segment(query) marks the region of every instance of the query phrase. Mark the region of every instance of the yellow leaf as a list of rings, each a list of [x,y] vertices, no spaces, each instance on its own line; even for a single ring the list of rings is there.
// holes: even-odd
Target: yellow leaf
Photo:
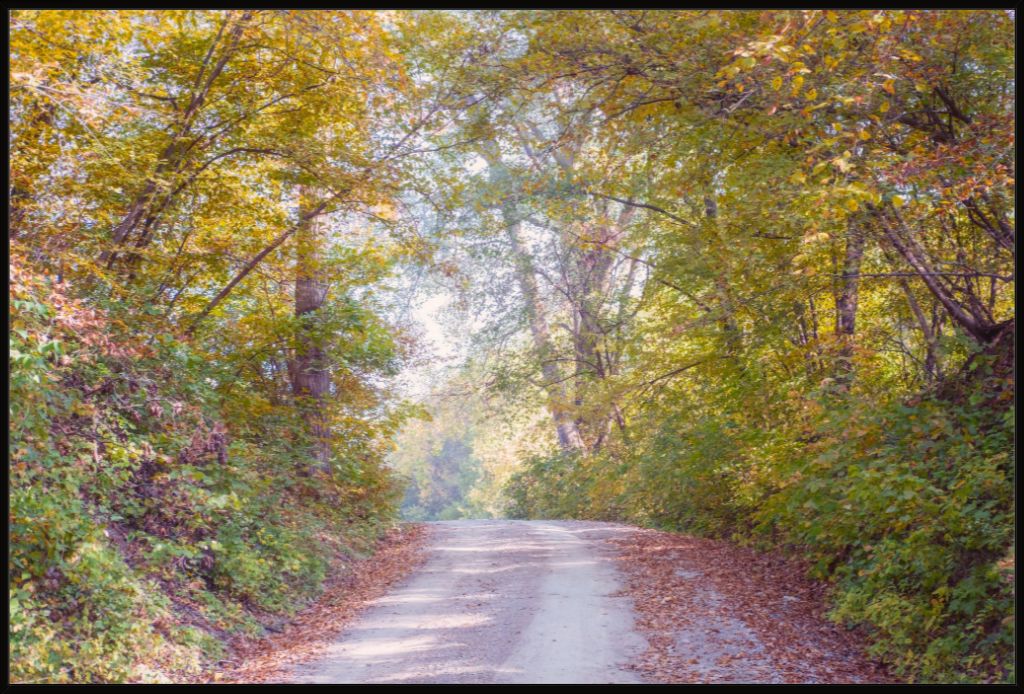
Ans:
[[[856,212],[859,208],[859,205],[857,201],[851,198],[848,198],[845,203],[847,209],[852,212]]]
[[[803,83],[804,79],[802,75],[797,75],[793,80],[792,92],[792,96],[796,96],[800,93]]]
[[[816,89],[812,88],[807,92],[805,96],[807,100],[812,100],[816,99],[817,95]]]
[[[898,195],[894,195],[892,199],[893,205],[898,208],[903,206],[906,203],[903,197]]]
[[[777,76],[772,82],[772,87],[777,91],[781,89],[783,82],[781,76]]]
[[[888,111],[890,107],[890,105],[888,101],[883,101],[880,106],[879,109],[880,112],[884,113]]]
[[[887,92],[891,94],[895,94],[894,83],[893,79],[888,79],[883,85],[883,89]]]

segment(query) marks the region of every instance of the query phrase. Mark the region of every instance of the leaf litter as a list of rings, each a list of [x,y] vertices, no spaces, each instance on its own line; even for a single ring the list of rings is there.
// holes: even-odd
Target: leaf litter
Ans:
[[[326,650],[371,601],[387,593],[391,587],[412,572],[426,558],[423,550],[426,528],[421,524],[402,524],[379,540],[372,555],[351,561],[338,569],[327,582],[320,599],[279,627],[280,631],[260,638],[237,637],[230,645],[232,658],[221,662],[220,667],[196,680],[205,683],[263,683],[288,681],[293,666],[315,659]]]
[[[640,528],[630,536],[608,540],[615,546],[626,582],[625,592],[634,598],[638,627],[648,640],[648,650],[630,667],[648,681],[666,683],[884,683],[895,682],[882,667],[865,656],[862,635],[832,623],[826,617],[829,584],[806,579],[806,567],[796,561],[776,555],[765,554],[727,542]]]

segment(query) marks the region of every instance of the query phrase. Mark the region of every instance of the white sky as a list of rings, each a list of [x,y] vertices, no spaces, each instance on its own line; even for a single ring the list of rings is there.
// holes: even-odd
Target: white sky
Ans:
[[[459,364],[464,357],[464,343],[458,336],[452,335],[444,328],[441,313],[450,305],[451,297],[446,291],[438,290],[425,295],[410,312],[420,339],[420,354],[416,360],[417,364],[406,368],[398,378],[398,390],[407,398],[421,402],[429,398],[431,390],[441,385],[441,378],[446,370]]]
[[[431,391],[443,386],[443,377],[447,369],[460,365],[467,355],[469,338],[475,328],[472,323],[447,321],[440,315],[451,305],[453,298],[449,292],[433,283],[421,283],[417,289],[414,307],[408,314],[416,325],[415,330],[420,340],[420,352],[416,366],[406,367],[398,378],[398,390],[407,398],[422,402],[429,400]],[[465,168],[467,174],[472,175],[484,170],[488,163],[478,155],[469,161]]]
[[[447,359],[460,355],[456,344],[446,333],[439,320],[439,315],[450,303],[451,297],[446,292],[434,294],[421,303],[411,314],[422,327],[427,344],[439,359]]]

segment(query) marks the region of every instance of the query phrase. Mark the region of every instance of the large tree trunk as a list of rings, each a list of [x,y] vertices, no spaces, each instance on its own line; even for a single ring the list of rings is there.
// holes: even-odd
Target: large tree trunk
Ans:
[[[742,332],[735,318],[735,303],[733,299],[732,292],[726,279],[726,273],[722,267],[715,275],[714,283],[716,296],[721,314],[720,324],[725,338],[727,353],[732,356],[738,355],[742,347],[743,337]],[[704,195],[705,216],[708,223],[713,226],[717,225],[718,212],[717,203],[711,195]]]
[[[613,375],[615,366],[609,355],[608,345],[609,337],[601,320],[612,289],[612,271],[616,248],[620,238],[636,213],[636,208],[625,205],[614,221],[596,224],[589,227],[586,237],[578,240],[585,243],[584,248],[580,250],[576,267],[576,285],[573,289],[573,342],[578,374],[589,374],[592,380],[601,381]],[[606,413],[595,413],[590,422],[578,422],[578,426],[586,426],[587,441],[592,441],[592,450],[599,451],[611,430],[612,424],[617,421],[621,430],[625,431],[625,419],[617,416],[621,412],[614,400]],[[610,220],[607,200],[601,200],[598,209],[593,212],[598,219]],[[581,378],[577,385],[577,399],[581,401],[587,378]]]
[[[502,206],[503,219],[514,255],[517,281],[524,298],[525,308],[535,349],[541,362],[541,371],[548,393],[547,406],[554,422],[560,448],[565,451],[573,451],[582,449],[582,440],[576,425],[568,415],[566,387],[561,380],[560,370],[554,359],[555,354],[550,338],[550,333],[532,264],[519,236],[521,222],[517,219],[509,203]]]
[[[852,361],[858,302],[860,271],[865,243],[864,229],[857,221],[851,220],[848,225],[845,256],[842,277],[842,285],[836,300],[836,325],[835,332],[839,345],[837,369],[837,380],[844,388],[848,387],[853,375],[853,366]]]
[[[540,361],[541,372],[547,394],[547,407],[552,417],[559,446],[564,452],[580,451],[584,447],[578,428],[569,415],[566,387],[561,377],[561,372],[555,359],[555,351],[551,342],[549,328],[532,261],[520,237],[521,221],[515,204],[510,173],[502,162],[498,148],[494,143],[484,144],[480,152],[489,165],[489,177],[492,185],[505,188],[504,195],[501,205],[501,215],[512,250],[516,278],[521,292],[535,350]]]
[[[323,337],[317,335],[315,312],[325,304],[329,284],[324,281],[321,264],[321,249],[323,245],[324,222],[322,217],[314,216],[301,223],[296,233],[295,300],[295,314],[300,323],[292,374],[293,394],[306,424],[307,430],[314,439],[313,456],[316,461],[312,471],[330,472],[331,444],[326,408],[331,379],[326,353],[322,346]],[[319,205],[312,191],[300,186],[299,216],[301,220]]]

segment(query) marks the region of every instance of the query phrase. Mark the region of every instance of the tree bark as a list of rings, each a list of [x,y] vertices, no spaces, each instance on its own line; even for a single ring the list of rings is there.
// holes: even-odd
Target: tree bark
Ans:
[[[502,206],[502,214],[516,264],[516,276],[521,291],[535,349],[541,362],[541,372],[548,389],[547,406],[552,416],[560,449],[567,451],[574,451],[582,449],[582,440],[577,427],[566,412],[567,398],[565,386],[561,381],[560,370],[554,359],[554,351],[550,338],[550,333],[532,264],[519,235],[521,223],[515,216],[511,206],[507,204]]]
[[[199,323],[244,279],[268,255],[275,250],[289,238],[300,230],[308,222],[323,213],[328,204],[326,200],[321,202],[314,208],[304,213],[296,224],[283,232],[268,246],[251,259],[213,299],[204,308],[193,321],[186,332],[189,335],[193,334]]]
[[[489,177],[492,185],[505,188],[500,208],[502,219],[512,251],[516,280],[524,300],[524,307],[547,392],[547,406],[553,421],[559,446],[563,451],[570,452],[582,449],[583,443],[577,426],[568,414],[566,389],[561,377],[560,370],[554,358],[555,354],[533,264],[520,236],[522,221],[517,211],[509,173],[501,160],[496,147],[480,150],[489,165]]]
[[[879,223],[885,236],[921,278],[927,287],[948,312],[951,318],[965,330],[978,344],[987,345],[999,334],[1001,326],[974,314],[969,308],[956,300],[946,286],[940,281],[939,276],[928,263],[913,239],[907,232],[906,227],[899,215],[893,210],[893,222],[888,219],[885,210],[874,208],[875,218]]]
[[[322,265],[322,250],[325,230],[323,217],[308,215],[322,203],[317,202],[315,192],[306,187],[299,186],[299,216],[301,221],[296,233],[296,254],[294,304],[296,317],[300,319],[292,374],[293,382],[293,394],[309,433],[314,439],[312,454],[315,461],[310,473],[318,472],[329,473],[331,469],[331,447],[327,411],[327,400],[330,389],[331,377],[322,335],[318,335],[316,313],[325,303],[329,287],[323,276]]]
[[[865,244],[864,228],[855,220],[851,220],[848,225],[845,255],[842,277],[842,286],[836,301],[836,327],[835,332],[839,345],[837,369],[837,381],[844,387],[848,388],[853,375],[853,367],[852,360],[858,303],[860,270]]]
[[[722,316],[720,322],[725,338],[727,351],[731,356],[736,356],[742,348],[742,332],[735,319],[735,309],[731,291],[725,276],[725,271],[716,272],[714,281],[715,291]],[[717,225],[718,210],[716,200],[711,196],[707,194],[704,198],[705,216],[709,225]]]
[[[636,213],[637,207],[624,206],[613,222],[602,222],[591,227],[587,238],[580,239],[587,245],[578,251],[576,266],[576,283],[573,302],[574,318],[573,344],[576,357],[578,374],[591,374],[595,380],[603,380],[613,375],[614,364],[609,355],[609,336],[601,318],[611,291],[613,262],[617,243]],[[617,405],[613,400],[607,413],[597,413],[589,427],[588,439],[593,440],[593,451],[599,450],[611,429]],[[601,207],[593,212],[600,220],[609,219],[607,201],[601,200]],[[582,401],[582,388],[587,381],[583,380],[578,383],[578,399]],[[620,427],[625,430],[625,421],[619,418]]]

